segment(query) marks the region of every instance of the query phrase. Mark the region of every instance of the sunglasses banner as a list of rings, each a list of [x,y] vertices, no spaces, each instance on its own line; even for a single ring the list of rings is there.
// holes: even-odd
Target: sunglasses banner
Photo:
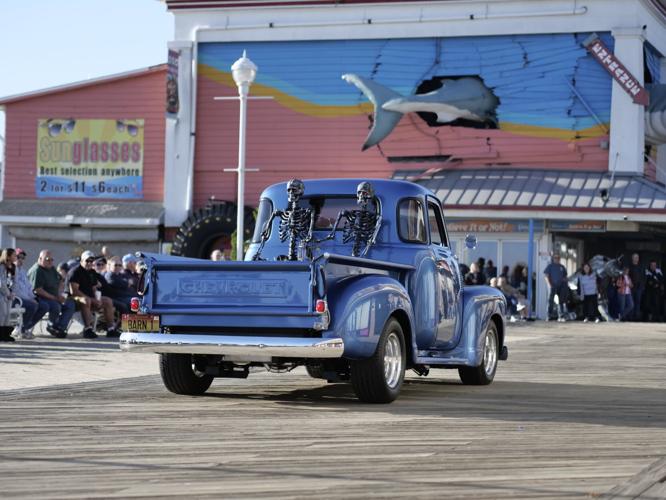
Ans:
[[[107,120],[103,119],[47,118],[38,120],[37,165],[35,187],[37,197],[50,198],[143,198],[144,119]]]

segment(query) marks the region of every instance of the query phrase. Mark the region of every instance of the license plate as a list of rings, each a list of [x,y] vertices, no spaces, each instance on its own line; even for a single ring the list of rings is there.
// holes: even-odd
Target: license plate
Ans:
[[[159,332],[160,328],[160,316],[144,314],[123,314],[121,324],[123,331],[136,332]]]

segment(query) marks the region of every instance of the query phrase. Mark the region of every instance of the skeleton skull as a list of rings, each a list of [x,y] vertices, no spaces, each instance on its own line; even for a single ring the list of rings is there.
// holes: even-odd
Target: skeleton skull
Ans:
[[[357,204],[365,208],[370,202],[374,196],[374,190],[372,186],[369,182],[365,181],[359,184],[357,188]]]
[[[304,193],[304,185],[302,181],[298,179],[293,179],[288,182],[287,186],[288,200],[290,202],[297,202]]]

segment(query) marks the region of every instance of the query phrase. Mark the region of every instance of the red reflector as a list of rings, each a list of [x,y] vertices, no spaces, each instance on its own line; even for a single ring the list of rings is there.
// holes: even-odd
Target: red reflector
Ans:
[[[325,313],[327,310],[327,302],[324,300],[317,300],[316,302],[315,309],[317,313]]]
[[[140,307],[140,299],[137,297],[132,297],[130,301],[130,310],[133,312],[138,312]]]

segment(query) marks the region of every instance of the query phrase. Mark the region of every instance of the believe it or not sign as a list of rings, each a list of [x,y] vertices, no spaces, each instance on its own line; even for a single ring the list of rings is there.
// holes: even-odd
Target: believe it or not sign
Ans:
[[[105,119],[60,119],[51,118],[38,120],[37,165],[35,187],[37,197],[80,198],[143,198],[144,119],[136,119],[111,120]]]
[[[529,220],[449,220],[447,223],[447,228],[449,232],[462,233],[473,233],[477,234],[484,233],[512,233],[519,232],[524,233],[529,231]],[[543,232],[543,221],[534,220],[534,231]]]
[[[549,227],[551,231],[566,232],[605,232],[606,228],[606,224],[605,221],[589,221],[591,220],[583,221],[559,220],[549,221]]]
[[[649,102],[649,93],[610,51],[599,38],[597,34],[592,34],[582,43],[593,56],[606,70],[615,80],[631,97],[634,103],[647,106]]]

